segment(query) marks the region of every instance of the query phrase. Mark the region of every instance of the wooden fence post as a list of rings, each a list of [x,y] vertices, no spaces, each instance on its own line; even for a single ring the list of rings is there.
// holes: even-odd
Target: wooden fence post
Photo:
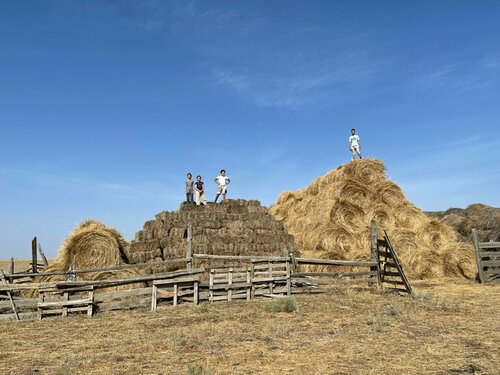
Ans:
[[[370,271],[377,271],[376,281],[373,275],[369,277],[374,280],[369,283],[369,285],[373,285],[375,284],[379,285],[380,281],[380,273],[378,263],[378,253],[377,255],[378,247],[378,237],[376,220],[372,218],[370,228],[370,247],[371,251],[370,256],[370,261],[377,262],[377,266],[371,266]]]
[[[193,258],[192,239],[192,226],[190,226],[187,230],[187,253],[186,258],[188,259],[186,263],[188,269],[192,269],[193,262]]]
[[[472,228],[472,237],[475,250],[476,259],[478,271],[478,274],[480,283],[484,283],[484,279],[483,268],[481,262],[479,243],[478,239],[477,230],[474,228]]]
[[[42,249],[40,243],[38,243],[38,250],[42,258],[43,263],[46,268],[48,266],[48,262]]]
[[[15,270],[14,259],[15,258],[11,257],[10,262],[9,269],[9,273],[10,275],[14,274]],[[12,283],[12,280],[11,281]]]
[[[32,271],[33,273],[37,273],[37,237],[35,236],[32,241]]]

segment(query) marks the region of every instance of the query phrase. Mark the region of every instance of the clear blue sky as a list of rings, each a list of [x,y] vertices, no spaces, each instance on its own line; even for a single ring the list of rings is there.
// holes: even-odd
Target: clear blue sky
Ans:
[[[49,256],[54,256],[62,240],[78,222],[91,217],[120,229],[128,240],[161,210],[176,210],[184,197],[183,184],[187,171],[204,176],[210,200],[216,194],[213,179],[223,167],[232,181],[229,191],[230,198],[259,199],[264,205],[272,204],[282,190],[295,190],[349,160],[348,138],[351,127],[358,129],[364,155],[382,159],[388,167],[388,175],[403,187],[408,198],[424,210],[437,210],[479,202],[500,206],[500,2],[496,1],[154,1],[150,0],[96,1],[75,0],[33,1],[4,0],[0,2],[0,257],[30,257],[30,239],[36,234]]]

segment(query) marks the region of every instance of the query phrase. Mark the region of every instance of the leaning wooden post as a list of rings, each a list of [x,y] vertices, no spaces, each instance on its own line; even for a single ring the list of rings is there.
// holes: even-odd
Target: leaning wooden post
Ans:
[[[42,249],[40,243],[38,243],[38,250],[42,258],[43,263],[46,268],[48,266],[48,262]]]
[[[472,237],[475,250],[476,260],[477,263],[478,273],[480,283],[484,283],[484,279],[483,268],[481,262],[480,250],[479,245],[477,230],[474,227],[472,230]]]
[[[380,273],[378,263],[378,253],[377,255],[378,247],[378,237],[376,220],[372,218],[370,228],[370,250],[371,248],[370,260],[377,263],[377,266],[372,266],[370,269],[371,272],[377,272],[376,280],[376,284],[379,285],[380,281]],[[375,285],[375,280],[369,282],[369,285]],[[370,276],[371,279],[376,279],[372,276]]]
[[[32,271],[33,273],[37,273],[37,237],[35,236],[32,241]]]
[[[186,261],[188,270],[189,269],[192,269],[193,258],[192,239],[192,226],[190,226],[187,231],[187,256],[186,254],[187,262]]]
[[[19,313],[18,315],[17,309],[11,294],[10,290],[7,290],[7,294],[9,298],[11,305],[13,311],[16,319],[18,321],[20,320]],[[0,279],[3,283],[4,285],[8,285],[4,274],[2,270],[0,268]]]
[[[11,257],[10,262],[9,269],[9,273],[10,275],[14,274],[15,270],[14,259],[15,258]]]

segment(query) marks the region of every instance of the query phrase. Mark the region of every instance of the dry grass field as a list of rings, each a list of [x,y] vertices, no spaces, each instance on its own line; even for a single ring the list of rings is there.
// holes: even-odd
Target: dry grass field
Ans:
[[[278,374],[500,374],[500,286],[487,286],[459,280],[413,282],[416,299],[388,294],[374,290],[342,287],[330,289],[324,294],[296,296],[297,310],[290,312],[271,312],[272,302],[262,301],[203,304],[197,307],[187,305],[165,307],[155,312],[140,310],[98,314],[91,319],[81,316],[48,319],[41,322],[13,322],[0,325],[0,370],[4,374]]]
[[[15,259],[15,272],[25,271],[26,270],[30,267],[31,259]],[[0,260],[0,269],[1,269],[6,273],[8,273],[9,269],[10,259],[8,260]],[[49,265],[53,263],[55,260],[55,258],[48,258]],[[39,258],[39,263],[43,263],[42,262]]]

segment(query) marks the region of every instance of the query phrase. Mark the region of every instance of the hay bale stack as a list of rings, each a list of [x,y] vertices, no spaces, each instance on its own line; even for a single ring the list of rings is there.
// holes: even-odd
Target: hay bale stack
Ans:
[[[128,259],[133,263],[150,262],[176,258],[185,258],[187,249],[187,230],[191,225],[193,229],[192,245],[194,253],[222,255],[282,255],[284,249],[297,253],[297,249],[292,236],[287,233],[281,221],[276,220],[268,212],[267,208],[260,205],[259,201],[232,200],[228,199],[219,204],[209,203],[205,206],[199,206],[183,203],[178,211],[169,212],[165,211],[156,215],[154,220],[146,222],[143,229],[136,234],[127,254]]]
[[[413,277],[424,278],[461,275],[472,278],[475,272],[473,250],[471,245],[457,242],[455,233],[451,227],[427,216],[413,204],[407,201],[400,187],[386,178],[384,164],[376,159],[363,159],[340,166],[322,177],[317,178],[306,188],[293,192],[283,192],[279,197],[276,204],[269,209],[276,219],[283,221],[286,229],[293,235],[300,251],[305,256],[352,260],[368,259],[370,252],[370,220],[375,217],[380,232],[385,229],[388,233],[407,274]]]
[[[35,282],[50,282],[63,280],[65,276],[59,275],[44,275],[45,272],[66,271],[73,266],[73,260],[75,256],[77,269],[101,268],[118,265],[127,264],[128,262],[126,255],[129,245],[119,231],[98,221],[89,219],[83,222],[70,233],[59,250],[55,262],[46,268],[35,277]],[[78,274],[78,280],[99,280],[128,277],[150,272],[150,270],[125,269],[100,272],[84,273]],[[99,292],[131,288],[130,284],[125,286],[99,289]],[[132,285],[139,287],[144,285],[139,283]],[[29,292],[30,296],[34,296],[36,292]]]
[[[445,211],[425,212],[429,217],[436,218],[442,222],[450,226],[456,231],[459,241],[464,242],[472,242],[471,228],[476,228],[478,232],[479,242],[487,242],[491,241],[495,242],[500,241],[500,208],[493,207],[483,204],[471,204],[465,209],[455,208],[451,208]]]

